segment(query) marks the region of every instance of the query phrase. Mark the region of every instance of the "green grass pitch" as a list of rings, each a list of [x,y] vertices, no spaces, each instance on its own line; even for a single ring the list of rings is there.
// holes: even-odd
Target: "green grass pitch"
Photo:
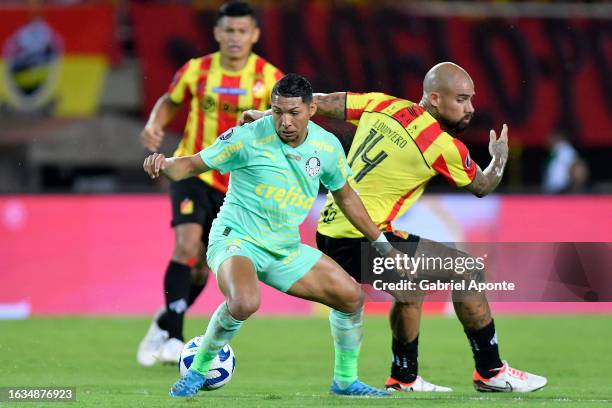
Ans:
[[[194,400],[173,400],[167,394],[170,386],[178,377],[177,367],[157,366],[147,369],[138,366],[135,360],[136,348],[150,321],[144,318],[87,318],[83,317],[35,318],[23,321],[0,321],[0,387],[47,386],[74,386],[77,390],[77,403],[0,403],[2,407],[16,406],[73,407],[205,407],[248,406],[307,407],[314,406],[493,407],[538,406],[568,407],[605,406],[612,403],[612,316],[499,316],[496,321],[502,357],[515,367],[547,376],[550,383],[544,390],[530,394],[484,394],[475,392],[471,386],[472,355],[457,319],[425,316],[422,323],[420,342],[420,374],[432,382],[455,388],[453,393],[402,393],[386,399],[346,398],[329,396],[328,389],[332,373],[333,349],[326,317],[290,318],[254,317],[245,324],[232,344],[238,358],[233,380],[221,390],[201,393]],[[388,375],[390,356],[390,338],[386,317],[366,317],[365,337],[360,364],[360,379],[380,387]],[[188,318],[185,332],[191,337],[202,333],[207,319]]]

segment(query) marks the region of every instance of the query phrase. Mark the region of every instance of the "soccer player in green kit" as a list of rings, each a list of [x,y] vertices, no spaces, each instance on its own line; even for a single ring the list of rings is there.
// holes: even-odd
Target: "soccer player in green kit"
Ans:
[[[194,397],[205,382],[205,375],[212,361],[222,347],[230,342],[245,320],[257,310],[260,302],[258,280],[290,295],[324,304],[332,308],[329,319],[335,347],[335,364],[331,392],[339,395],[386,396],[390,394],[360,382],[357,377],[357,362],[362,338],[363,294],[359,285],[336,263],[318,250],[301,243],[298,227],[310,210],[318,193],[320,182],[331,191],[340,209],[383,256],[393,256],[397,253],[372,221],[359,198],[346,181],[350,173],[342,147],[336,137],[309,120],[317,112],[309,82],[300,75],[290,74],[281,79],[272,90],[272,115],[246,125],[228,130],[211,146],[192,156],[169,158],[157,153],[146,158],[143,168],[153,179],[161,173],[175,181],[213,169],[223,172],[231,171],[229,188],[223,205],[211,228],[207,253],[208,263],[215,274],[225,300],[214,313],[205,332],[201,348],[187,374],[175,383],[169,394],[174,397]]]

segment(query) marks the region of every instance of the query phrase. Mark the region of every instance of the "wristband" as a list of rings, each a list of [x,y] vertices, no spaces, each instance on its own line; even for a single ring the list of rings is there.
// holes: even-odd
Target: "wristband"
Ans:
[[[393,247],[389,242],[383,233],[381,232],[377,239],[371,242],[372,247],[381,255],[384,256],[388,255],[393,249]]]

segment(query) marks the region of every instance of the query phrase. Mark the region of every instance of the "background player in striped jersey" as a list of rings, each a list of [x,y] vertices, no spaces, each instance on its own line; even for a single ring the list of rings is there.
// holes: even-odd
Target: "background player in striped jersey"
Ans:
[[[214,35],[219,45],[219,51],[187,62],[176,74],[167,92],[159,98],[141,135],[141,143],[153,153],[157,150],[164,136],[163,130],[183,103],[189,103],[190,110],[183,137],[174,153],[175,156],[189,156],[213,144],[218,135],[235,126],[242,111],[253,108],[262,109],[269,107],[271,90],[276,81],[282,77],[281,71],[251,51],[259,36],[259,30],[254,10],[250,5],[240,2],[232,2],[224,5],[219,9]],[[183,327],[184,313],[202,291],[206,283],[209,269],[203,257],[203,250],[206,246],[210,225],[218,212],[227,189],[228,175],[222,175],[215,170],[207,173],[171,184],[172,222],[176,238],[172,257],[167,267],[164,280],[165,307],[157,313],[145,337],[138,347],[137,360],[143,366],[153,365],[156,361],[177,363],[183,346]]]
[[[491,129],[489,149],[492,159],[484,171],[472,160],[465,145],[450,134],[456,135],[467,128],[474,114],[474,108],[471,101],[474,94],[474,85],[468,73],[457,65],[448,62],[436,65],[426,74],[423,84],[423,97],[419,104],[380,93],[355,94],[343,92],[317,95],[318,113],[326,116],[348,120],[358,126],[348,156],[353,175],[350,184],[359,194],[373,220],[392,242],[414,242],[414,256],[463,257],[467,254],[432,241],[394,229],[391,223],[406,212],[423,193],[429,180],[439,174],[455,185],[482,197],[494,191],[501,181],[508,154],[507,128],[504,124],[499,139]],[[473,374],[474,385],[478,391],[533,391],[546,386],[545,378],[513,369],[500,359],[494,324],[486,297],[483,293],[466,295],[453,293],[455,311],[464,328],[473,352],[476,368]],[[418,340],[422,301],[394,302],[390,316],[393,358],[390,376],[385,385],[388,389],[411,391],[451,391],[446,387],[437,386],[423,380],[418,374]],[[317,233],[317,243],[320,249],[337,262],[357,280],[362,281],[359,252],[365,237],[353,228],[330,196],[322,212]],[[260,117],[260,112],[246,112],[243,116],[245,121]],[[440,276],[444,271],[426,271]],[[477,271],[470,271],[473,278],[478,278]]]

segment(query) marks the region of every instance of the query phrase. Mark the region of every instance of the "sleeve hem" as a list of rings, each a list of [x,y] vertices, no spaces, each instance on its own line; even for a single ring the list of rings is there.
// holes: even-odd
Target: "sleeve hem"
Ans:
[[[334,192],[339,190],[344,187],[347,183],[347,179],[344,179],[344,181],[340,186],[336,188],[332,188],[331,186],[325,186],[330,192]]]
[[[205,157],[203,154],[204,150],[203,150],[198,153],[200,156],[200,157],[206,166],[210,169],[219,171],[218,169],[214,167],[210,162],[209,164],[209,158]]]
[[[170,93],[168,95],[168,99],[173,105],[177,107],[181,105],[182,105],[183,101],[178,101],[178,102],[173,99]]]

